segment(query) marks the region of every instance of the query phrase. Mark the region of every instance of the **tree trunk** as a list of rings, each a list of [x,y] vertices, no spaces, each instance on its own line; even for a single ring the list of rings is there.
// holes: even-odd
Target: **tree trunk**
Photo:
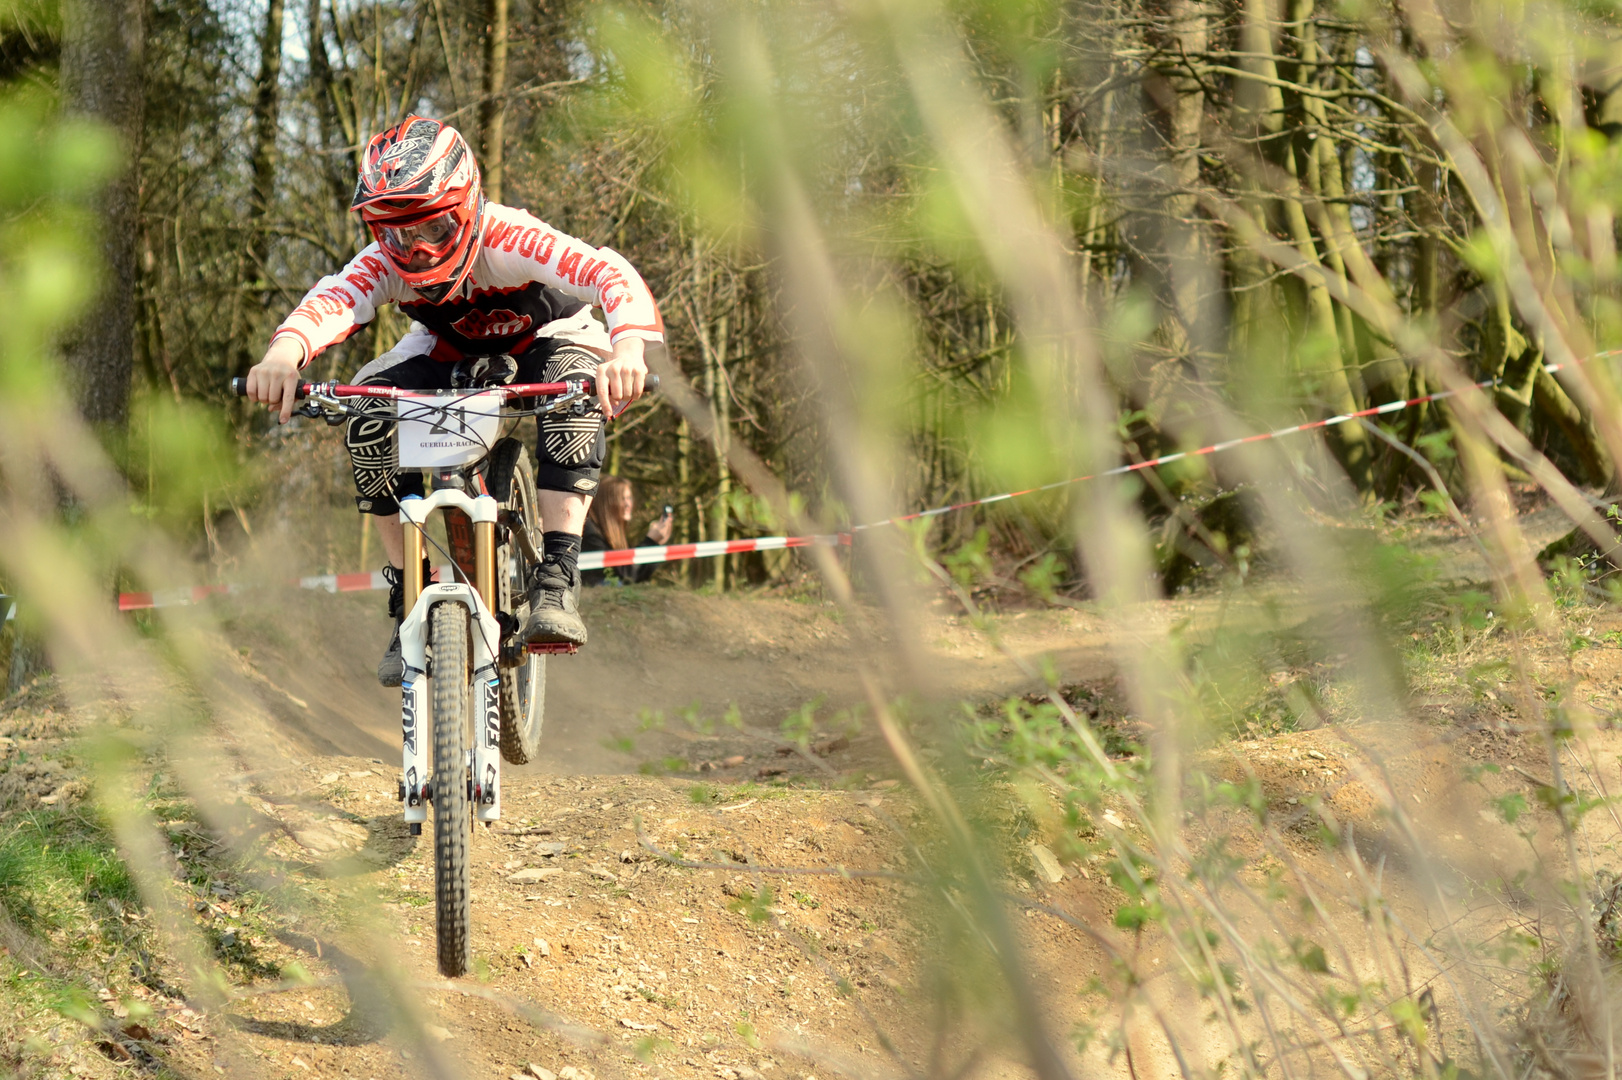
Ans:
[[[478,114],[481,145],[481,160],[485,192],[490,201],[501,202],[503,189],[505,93],[508,40],[508,0],[486,0],[485,10],[486,24],[484,56],[483,93]]]
[[[1264,120],[1272,159],[1288,176],[1292,191],[1276,201],[1283,228],[1305,264],[1325,266],[1298,191],[1318,184],[1314,177],[1302,184],[1302,166],[1314,172],[1315,157],[1309,152],[1298,153],[1298,147],[1285,128],[1285,97],[1272,81],[1281,77],[1299,84],[1312,78],[1312,70],[1302,63],[1287,66],[1292,69],[1282,72],[1265,14],[1266,3],[1258,3],[1249,10],[1250,25],[1245,45],[1256,53],[1250,65],[1266,88],[1260,95]],[[1344,414],[1359,408],[1346,371],[1345,350],[1341,345],[1343,330],[1333,301],[1324,285],[1309,281],[1300,285],[1306,294],[1307,356],[1314,347],[1312,336],[1333,347],[1322,360],[1319,373],[1328,407]],[[1362,494],[1374,487],[1374,459],[1368,437],[1359,425],[1343,422],[1330,437],[1348,477]],[[1312,5],[1298,0],[1291,7],[1291,24],[1303,33],[1300,24],[1312,19]],[[1331,272],[1345,272],[1344,263]]]
[[[693,519],[695,507],[695,495],[692,484],[692,441],[689,421],[684,415],[678,423],[677,434],[678,489],[676,528],[676,542],[691,543],[696,539]],[[692,559],[680,562],[680,574],[683,586],[692,586]]]
[[[1280,90],[1265,80],[1278,77],[1271,55],[1273,49],[1265,0],[1245,0],[1240,28],[1241,67],[1254,77],[1235,80],[1233,95],[1234,130],[1240,139],[1254,147],[1255,160],[1238,171],[1241,204],[1262,234],[1272,233],[1268,217],[1269,197],[1263,179],[1266,171],[1265,147],[1268,141],[1277,138],[1283,106]],[[1264,301],[1272,269],[1242,238],[1230,236],[1227,258],[1233,283],[1229,321],[1230,355],[1258,362],[1269,331],[1263,320],[1275,315]]]
[[[731,431],[730,403],[731,395],[726,368],[726,360],[729,342],[729,318],[723,315],[718,322],[714,361],[716,386],[713,400],[716,410],[717,449],[718,453],[715,540],[728,540],[731,485],[730,468],[727,458],[730,449]],[[728,564],[736,564],[736,557],[723,556],[716,559],[715,580],[718,592],[725,588]]]
[[[251,163],[253,175],[252,202],[252,254],[255,264],[254,271],[262,278],[268,278],[267,269],[270,247],[269,218],[275,192],[280,95],[284,0],[268,0],[261,45],[261,60],[253,112],[254,140]]]
[[[310,96],[319,121],[322,149],[331,152],[342,147],[342,130],[336,110],[331,65],[327,49],[321,0],[308,0],[306,11],[306,31],[310,78]],[[328,152],[317,164],[330,189],[340,214],[347,214],[353,191],[353,177],[348,168],[348,156]]]
[[[1156,182],[1161,191],[1141,244],[1146,269],[1155,279],[1163,310],[1156,338],[1169,359],[1186,363],[1199,354],[1213,352],[1208,330],[1209,295],[1201,276],[1209,267],[1205,230],[1199,222],[1198,188],[1200,177],[1201,128],[1206,102],[1203,84],[1188,67],[1187,56],[1203,54],[1207,50],[1209,17],[1203,0],[1158,0],[1152,36],[1169,58],[1148,73],[1143,86],[1143,102],[1152,138],[1159,142]]]
[[[275,195],[275,183],[278,164],[277,137],[279,122],[284,0],[269,0],[260,41],[261,59],[253,108],[253,143],[250,159],[252,175],[247,277],[258,284],[260,308],[268,308],[272,300],[272,279],[269,267],[271,244],[270,218]],[[255,359],[254,343],[248,334],[239,334],[236,375],[244,375]]]
[[[724,351],[727,346],[727,320],[725,315],[719,320],[717,329],[718,343],[712,343],[707,322],[699,321],[699,340],[704,366],[704,392],[708,401],[715,435],[716,475],[716,497],[711,509],[713,516],[710,540],[728,539],[730,482],[730,471],[727,461],[730,438],[730,399],[726,382]],[[727,557],[718,557],[714,565],[714,582],[718,592],[725,588]]]
[[[1588,482],[1597,486],[1614,477],[1614,472],[1603,445],[1592,425],[1551,374],[1543,367],[1541,353],[1533,367],[1531,385],[1533,403],[1567,438],[1583,467]]]
[[[93,423],[121,428],[127,423],[134,354],[139,207],[137,173],[142,117],[142,62],[146,0],[65,0],[62,15],[64,38],[61,65],[62,102],[67,113],[103,122],[119,140],[125,161],[96,200],[104,278],[100,292],[87,306],[87,315],[66,340],[64,349],[82,415]]]

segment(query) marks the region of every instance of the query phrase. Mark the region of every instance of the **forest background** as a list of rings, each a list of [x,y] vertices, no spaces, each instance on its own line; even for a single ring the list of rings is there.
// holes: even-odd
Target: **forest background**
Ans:
[[[1221,1070],[1280,1076],[1331,1057],[1343,1076],[1615,1076],[1622,899],[1615,867],[1615,677],[1587,677],[1586,659],[1621,641],[1605,567],[1617,564],[1622,414],[1609,355],[1622,324],[1615,208],[1622,193],[1622,16],[1602,0],[1518,5],[1484,0],[660,0],[572,5],[531,0],[18,0],[0,9],[0,455],[0,582],[58,675],[19,680],[42,656],[26,636],[0,630],[13,713],[106,715],[87,748],[102,818],[81,821],[54,786],[16,805],[42,825],[33,862],[74,906],[98,902],[79,863],[48,862],[62,821],[118,853],[145,905],[179,927],[199,909],[170,888],[156,768],[209,814],[212,780],[240,772],[200,739],[240,731],[240,710],[223,694],[249,657],[208,605],[122,619],[109,601],[114,580],[143,588],[374,567],[335,432],[303,421],[279,428],[227,395],[287,309],[365,242],[347,208],[359,146],[410,111],[456,121],[479,149],[490,195],[628,256],[654,288],[670,331],[666,391],[613,426],[609,467],[678,509],[678,539],[840,528],[1444,390],[1448,401],[866,534],[845,558],[810,552],[859,662],[863,712],[929,816],[928,908],[946,920],[936,955],[963,961],[959,1000],[1000,1040],[1006,1032],[1043,1080],[1068,1076],[1015,949],[1004,887],[1028,839],[1109,879],[1108,917],[1066,923],[1111,951],[1097,973],[1119,1034],[1152,1013],[1175,1051],[1180,1021],[1224,1009]],[[999,649],[998,624],[979,604],[1016,588],[1097,619],[1114,714],[1060,681],[1047,659],[1004,652],[1029,690],[997,703],[946,701],[925,659],[946,604]],[[1452,871],[1432,840],[1498,856],[1518,828],[1533,862],[1479,873],[1486,930],[1408,931],[1385,891],[1399,874],[1438,904]],[[1354,830],[1318,793],[1265,787],[1252,770],[1263,742],[1316,727],[1346,738],[1348,767],[1314,746],[1306,759],[1356,771],[1371,809]],[[1447,784],[1490,784],[1458,822],[1364,740],[1377,725],[1401,743],[1480,739],[1542,754],[1446,765]],[[406,328],[391,314],[314,362],[318,378],[348,376]],[[1315,916],[1313,890],[1273,874],[1309,847],[1325,855],[1346,919]],[[667,570],[708,586],[795,578],[787,557]],[[1534,500],[1576,527],[1541,560],[1523,528]],[[1253,819],[1257,857],[1234,853],[1232,816],[1202,833],[1194,819],[1214,808]],[[1176,957],[1158,984],[1127,961],[1158,930]],[[209,954],[174,931],[198,986],[213,986]],[[1482,562],[1440,569],[1425,528]],[[814,702],[780,731],[808,753]],[[1175,606],[1158,600],[1204,574],[1214,587]],[[1223,741],[1240,749],[1232,769],[1200,756]],[[1363,860],[1382,829],[1401,858]],[[1018,802],[1017,829],[985,823]]]
[[[1063,478],[1068,425],[1043,420],[1046,392],[1022,307],[1079,304],[1111,398],[1084,411],[1127,460],[1188,448],[1210,438],[1225,415],[1241,434],[1439,389],[1449,373],[1499,381],[1488,402],[1548,462],[1573,481],[1603,487],[1616,454],[1595,409],[1610,394],[1600,365],[1550,374],[1543,364],[1590,354],[1612,338],[1617,317],[1613,137],[1622,135],[1622,43],[1606,11],[1548,9],[1531,22],[1489,4],[1423,10],[1312,0],[972,0],[943,10],[959,78],[991,109],[1057,238],[1065,281],[1009,274],[975,242],[982,228],[926,110],[888,9],[788,3],[749,7],[749,33],[772,68],[755,104],[726,6],[693,2],[50,0],[9,10],[0,54],[6,76],[111,124],[129,164],[97,205],[109,275],[89,317],[66,347],[84,416],[114,431],[136,498],[228,573],[233,534],[265,495],[339,511],[350,502],[337,441],[307,431],[265,444],[265,422],[227,398],[272,331],[318,276],[337,268],[366,241],[348,207],[358,147],[412,111],[459,124],[479,150],[490,195],[624,254],[644,273],[665,312],[670,359],[702,394],[700,432],[676,408],[656,404],[613,428],[609,468],[636,480],[646,506],[677,506],[677,540],[745,536],[783,527],[725,463],[734,443],[801,498],[824,528],[848,524],[854,509],[830,443],[840,426],[808,406],[818,393],[847,397],[851,427],[838,435],[885,493],[869,509],[883,515]],[[1434,484],[1460,482],[1453,420],[1446,409],[1418,408],[1333,430],[1335,463],[1293,450],[1296,479],[1344,506],[1395,505]],[[1174,588],[1196,567],[1235,569],[1249,535],[1243,508],[1204,462],[1159,471],[1133,495],[1156,526],[1158,574]],[[1034,571],[1039,584],[1080,584],[1064,493],[946,519],[933,545],[990,550],[1010,577]],[[788,286],[778,172],[789,171],[825,246],[830,271],[853,295],[840,331],[861,360],[830,376],[804,364],[816,336]],[[360,569],[363,530],[340,512],[293,531],[307,572]],[[403,331],[388,313],[323,355],[312,373],[344,377]],[[186,458],[228,413],[239,462]],[[763,581],[791,566],[734,560],[732,575]],[[1514,478],[1535,472],[1518,452],[1490,449]],[[725,583],[716,566],[681,567],[690,579]]]

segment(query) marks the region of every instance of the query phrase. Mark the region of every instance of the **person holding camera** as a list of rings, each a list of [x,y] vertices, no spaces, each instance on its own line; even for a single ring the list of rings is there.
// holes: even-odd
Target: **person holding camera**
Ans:
[[[625,478],[609,475],[601,478],[600,486],[587,514],[582,539],[582,552],[626,549],[632,546],[628,541],[630,524],[636,509],[633,485]],[[581,572],[582,584],[589,586],[606,584],[611,580],[616,584],[634,584],[649,581],[657,563],[616,567],[605,570],[589,570]],[[666,505],[661,516],[648,527],[642,546],[667,545],[673,532],[673,507]]]

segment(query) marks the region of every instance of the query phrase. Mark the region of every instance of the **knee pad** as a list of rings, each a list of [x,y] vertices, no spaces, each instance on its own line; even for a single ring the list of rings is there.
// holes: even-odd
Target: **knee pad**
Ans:
[[[401,477],[397,467],[394,435],[397,426],[392,416],[392,402],[376,399],[363,399],[354,406],[363,413],[350,418],[345,426],[345,445],[350,457],[357,492],[356,502],[359,512],[380,516],[394,515],[398,512],[398,499],[411,494],[422,495],[422,477],[414,472]]]
[[[564,491],[589,497],[596,492],[601,467],[606,454],[604,422],[600,414],[592,412],[581,416],[559,413],[539,417],[535,477],[538,488],[546,490]],[[544,381],[557,382],[593,377],[600,361],[597,355],[575,346],[564,346],[549,357],[545,369]]]

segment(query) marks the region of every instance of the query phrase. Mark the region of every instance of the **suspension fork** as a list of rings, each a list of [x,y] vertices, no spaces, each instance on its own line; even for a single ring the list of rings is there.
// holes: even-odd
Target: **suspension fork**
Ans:
[[[476,820],[493,821],[500,818],[500,704],[499,663],[502,631],[497,617],[495,534],[498,505],[490,495],[471,497],[458,489],[438,489],[426,498],[411,495],[400,501],[404,533],[406,618],[402,625],[402,652],[407,667],[402,689],[402,775],[400,793],[412,834],[418,834],[427,815],[426,804],[430,783],[426,768],[423,719],[430,712],[425,653],[428,605],[440,602],[461,602],[469,609],[475,697],[474,730],[470,759],[460,764],[468,773]],[[475,581],[471,587],[453,582],[437,584],[422,611],[417,610],[426,586],[422,572],[423,530],[431,514],[445,505],[466,513],[473,523],[475,547]],[[436,763],[436,767],[455,767],[454,763]]]

